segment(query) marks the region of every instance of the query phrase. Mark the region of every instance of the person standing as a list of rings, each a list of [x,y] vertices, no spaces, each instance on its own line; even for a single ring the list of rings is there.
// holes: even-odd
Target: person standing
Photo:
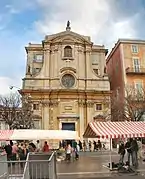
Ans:
[[[86,146],[86,142],[87,141],[83,140],[83,151],[86,152],[86,148],[87,144]]]
[[[10,161],[12,156],[12,146],[8,143],[4,148],[7,154],[7,160]]]
[[[12,148],[12,160],[15,161],[16,161],[17,157],[18,148],[16,144],[16,141],[13,145],[13,143],[11,144]],[[12,164],[15,165],[15,163]]]
[[[102,148],[102,145],[100,140],[98,140],[98,148],[101,152]]]
[[[138,146],[137,142],[135,138],[134,137],[131,143],[131,148],[132,162],[133,165],[136,169],[138,166],[138,159],[137,158]]]
[[[120,154],[120,158],[119,163],[122,164],[124,163],[124,159],[125,151],[125,146],[123,142],[124,141],[122,141],[119,146],[119,149],[118,154]]]
[[[39,152],[41,151],[40,142],[38,139],[36,142],[36,151]]]
[[[127,150],[128,164],[130,167],[131,154],[131,143],[130,139],[127,139],[127,141],[125,145],[126,150]]]
[[[28,150],[29,149],[27,149],[25,144],[21,143],[21,145],[18,151],[19,153],[20,164],[21,168],[23,168],[25,163],[26,157],[27,159]]]
[[[83,150],[82,143],[79,139],[79,146],[81,152]]]
[[[41,151],[45,152],[49,152],[49,144],[48,146],[47,141],[45,141],[43,148],[43,150]]]
[[[70,144],[68,144],[66,148],[66,161],[70,161],[71,159],[72,148]]]
[[[138,159],[142,159],[142,143],[140,139],[137,140],[138,148],[137,157]]]
[[[92,149],[92,143],[93,142],[89,141],[89,150],[91,153]]]
[[[93,141],[94,149],[94,151],[97,151],[97,145],[96,141]]]

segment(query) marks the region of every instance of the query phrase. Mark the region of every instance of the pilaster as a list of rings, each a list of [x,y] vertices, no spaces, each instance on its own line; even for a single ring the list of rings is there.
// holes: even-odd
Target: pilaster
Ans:
[[[79,117],[80,115],[79,122],[80,125],[79,126],[79,132],[80,138],[82,141],[83,137],[82,134],[83,136],[85,129],[85,119],[84,115],[85,105],[85,100],[80,100],[78,101],[79,111]]]
[[[42,127],[45,131],[45,129],[48,130],[49,128],[49,110],[50,112],[49,107],[49,101],[42,101]]]
[[[58,101],[56,100],[52,100],[50,103],[50,118],[49,122],[50,120],[49,125],[49,127],[52,131],[53,129],[57,130],[58,129],[57,125],[58,127],[57,121],[58,107]]]
[[[91,58],[90,60],[91,51],[90,47],[87,47],[85,53],[86,51],[86,65],[85,63],[86,67],[86,76],[87,74],[86,78],[91,78],[92,77],[91,64]]]
[[[50,51],[50,46],[48,43],[46,46],[45,44],[44,53],[44,64],[43,64],[45,69],[44,72],[44,76],[46,77],[50,77],[50,55],[51,49]]]
[[[89,100],[86,101],[87,107],[87,123],[91,122],[93,118],[92,112],[93,113],[94,102]]]

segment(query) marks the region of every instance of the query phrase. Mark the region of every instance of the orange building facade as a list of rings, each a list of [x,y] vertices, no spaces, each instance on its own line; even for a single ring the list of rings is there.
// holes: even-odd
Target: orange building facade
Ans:
[[[140,90],[145,89],[145,41],[139,40],[138,40],[119,39],[112,50],[108,56],[106,61],[107,67],[107,71],[110,81],[110,86],[112,91],[114,95],[119,97],[121,101],[125,95],[125,91],[127,87],[131,87],[137,90]]]
[[[111,85],[111,90],[121,95],[124,95],[124,87],[128,86],[132,86],[136,88],[136,89],[145,88],[145,41],[138,40],[134,40],[120,39],[115,45],[114,47],[110,53],[107,58],[107,72],[109,76]]]

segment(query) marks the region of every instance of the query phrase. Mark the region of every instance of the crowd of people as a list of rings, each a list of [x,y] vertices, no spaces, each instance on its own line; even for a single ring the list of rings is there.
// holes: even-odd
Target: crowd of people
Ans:
[[[94,141],[87,141],[83,140],[83,142],[79,141],[80,142],[76,142],[76,145],[79,151],[84,151],[84,152],[88,151],[92,152],[90,151],[99,151],[99,150],[101,151],[102,149],[107,150],[105,145],[103,142],[103,145],[99,139],[96,143],[95,139]],[[68,141],[63,141],[62,142],[61,141],[59,145],[59,149],[62,148],[66,148],[67,144],[70,144],[72,148],[73,147],[74,149],[73,144],[73,140],[72,142]]]
[[[17,142],[13,142],[13,141],[8,142],[5,146],[2,147],[3,151],[3,153],[6,153],[7,155],[7,160],[10,161],[22,160],[21,161],[27,160],[26,159],[29,152],[49,152],[50,148],[49,150],[49,144],[48,146],[47,141],[45,141],[43,146],[42,148],[38,139],[36,143],[30,142],[31,143],[25,142],[20,142],[22,143]],[[23,168],[23,163],[22,162],[20,163]],[[15,165],[14,161],[12,164]]]
[[[123,141],[120,142],[119,149],[118,153],[120,154],[120,158],[119,163],[123,164],[124,162],[124,158],[127,151],[127,165],[129,165],[130,166],[132,162],[132,166],[136,167],[137,169],[138,165],[138,160],[141,159],[142,159],[142,143],[140,139],[130,138],[130,140],[129,138],[125,144]]]
[[[79,158],[79,152],[82,151],[86,152],[87,151],[96,151],[104,149],[106,150],[104,143],[103,146],[101,142],[99,139],[97,143],[94,139],[94,141],[87,141],[83,140],[83,142],[79,141],[77,143],[74,139],[74,141],[65,140],[67,141],[61,141],[59,145],[59,149],[65,152],[65,157],[66,161],[70,161],[72,158],[76,160],[80,159]]]

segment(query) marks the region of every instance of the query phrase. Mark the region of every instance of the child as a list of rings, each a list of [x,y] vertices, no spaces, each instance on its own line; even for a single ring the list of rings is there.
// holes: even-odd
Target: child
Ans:
[[[69,161],[71,160],[71,155],[72,149],[69,143],[66,148],[66,160]]]

